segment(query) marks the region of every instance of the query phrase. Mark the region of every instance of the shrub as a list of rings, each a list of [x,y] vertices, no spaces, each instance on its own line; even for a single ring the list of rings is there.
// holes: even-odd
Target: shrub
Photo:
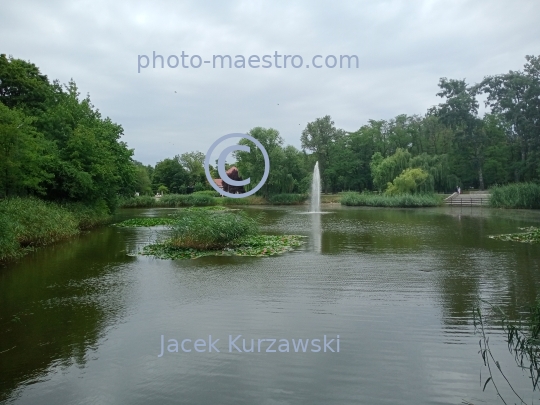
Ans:
[[[278,194],[270,196],[269,201],[270,204],[279,205],[288,205],[303,204],[307,198],[307,196],[303,194],[291,194],[286,193],[282,194]]]
[[[258,234],[258,226],[256,220],[247,216],[244,212],[240,211],[218,210],[206,210],[186,209],[177,214],[175,221],[171,226],[172,232],[172,237],[167,243],[173,246],[183,248],[206,249],[219,249],[230,245],[244,237]]]
[[[442,200],[439,196],[432,194],[414,194],[382,195],[367,193],[356,193],[350,192],[348,193],[344,193],[341,198],[341,204],[348,206],[363,206],[386,207],[428,207],[437,206],[442,204]]]
[[[507,185],[495,187],[491,189],[490,204],[492,207],[501,208],[540,209],[540,185],[533,183],[515,183]]]

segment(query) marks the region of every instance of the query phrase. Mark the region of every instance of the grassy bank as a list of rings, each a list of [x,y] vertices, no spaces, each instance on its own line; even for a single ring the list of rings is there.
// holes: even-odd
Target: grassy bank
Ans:
[[[516,183],[497,187],[491,189],[490,206],[496,208],[506,208],[529,209],[540,209],[540,185],[532,183]]]
[[[82,204],[72,204],[62,205],[33,198],[13,198],[0,201],[0,262],[18,258],[34,248],[47,245],[76,235],[81,231],[105,222],[110,218],[108,210],[104,203],[90,207]]]
[[[341,198],[341,204],[348,206],[361,206],[384,207],[430,207],[442,205],[442,199],[438,196],[434,194],[411,194],[391,195],[393,196],[367,193],[352,193],[344,193]]]

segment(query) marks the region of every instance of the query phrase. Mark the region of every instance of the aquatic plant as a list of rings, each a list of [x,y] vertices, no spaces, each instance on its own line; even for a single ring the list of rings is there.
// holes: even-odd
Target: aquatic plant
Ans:
[[[123,227],[148,227],[169,225],[173,223],[175,219],[168,217],[170,218],[156,217],[147,217],[143,218],[134,218],[123,221],[119,223],[114,224],[114,226]]]
[[[495,187],[491,189],[490,206],[497,208],[507,208],[530,209],[540,209],[540,185],[533,183],[516,183]]]
[[[205,211],[193,209],[187,209],[179,212],[175,215],[173,224],[171,225],[172,235],[168,242],[170,245],[183,248],[212,249],[223,248],[235,242],[241,238],[258,234],[259,232],[257,221],[249,216],[243,211]]]
[[[175,247],[168,243],[158,243],[145,246],[140,253],[162,259],[194,259],[207,256],[269,256],[284,253],[300,246],[305,243],[302,236],[294,235],[254,235],[236,241],[225,248],[215,249],[206,249],[184,248]]]
[[[500,307],[481,299],[473,310],[473,321],[475,332],[480,334],[481,338],[479,342],[482,360],[488,372],[488,376],[483,385],[484,391],[490,382],[503,403],[507,403],[501,394],[494,378],[494,371],[497,370],[521,404],[526,404],[502,370],[500,362],[496,360],[489,344],[489,338],[486,333],[485,321],[480,306],[480,301],[490,306],[499,320],[502,330],[506,334],[509,351],[513,354],[517,366],[523,370],[528,369],[533,391],[539,388],[540,376],[540,300],[536,299],[536,304],[529,308],[528,313],[518,321],[512,321]],[[496,367],[492,368],[493,363]]]
[[[507,241],[511,241],[529,243],[540,243],[540,228],[530,226],[532,227],[524,227],[519,229],[525,231],[520,233],[506,234],[494,235],[490,235],[489,238],[498,240]]]
[[[122,208],[145,208],[154,207],[156,204],[156,200],[154,197],[146,196],[141,196],[137,197],[133,197],[126,199],[120,201],[119,206]]]
[[[430,207],[442,205],[442,200],[438,195],[432,194],[406,194],[390,195],[367,193],[359,193],[349,192],[343,194],[341,198],[341,204],[348,206],[362,206],[385,207]]]

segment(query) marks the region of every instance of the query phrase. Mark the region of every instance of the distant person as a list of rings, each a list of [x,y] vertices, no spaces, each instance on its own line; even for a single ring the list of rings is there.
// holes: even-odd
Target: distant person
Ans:
[[[457,188],[458,194],[461,194],[461,189],[458,185],[458,190]]]

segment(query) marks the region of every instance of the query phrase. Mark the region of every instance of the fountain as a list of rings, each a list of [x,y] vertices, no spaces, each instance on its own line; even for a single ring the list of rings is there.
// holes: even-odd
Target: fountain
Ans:
[[[320,177],[319,166],[317,161],[314,168],[312,181],[311,192],[311,198],[310,213],[320,213],[320,196],[321,192]]]

